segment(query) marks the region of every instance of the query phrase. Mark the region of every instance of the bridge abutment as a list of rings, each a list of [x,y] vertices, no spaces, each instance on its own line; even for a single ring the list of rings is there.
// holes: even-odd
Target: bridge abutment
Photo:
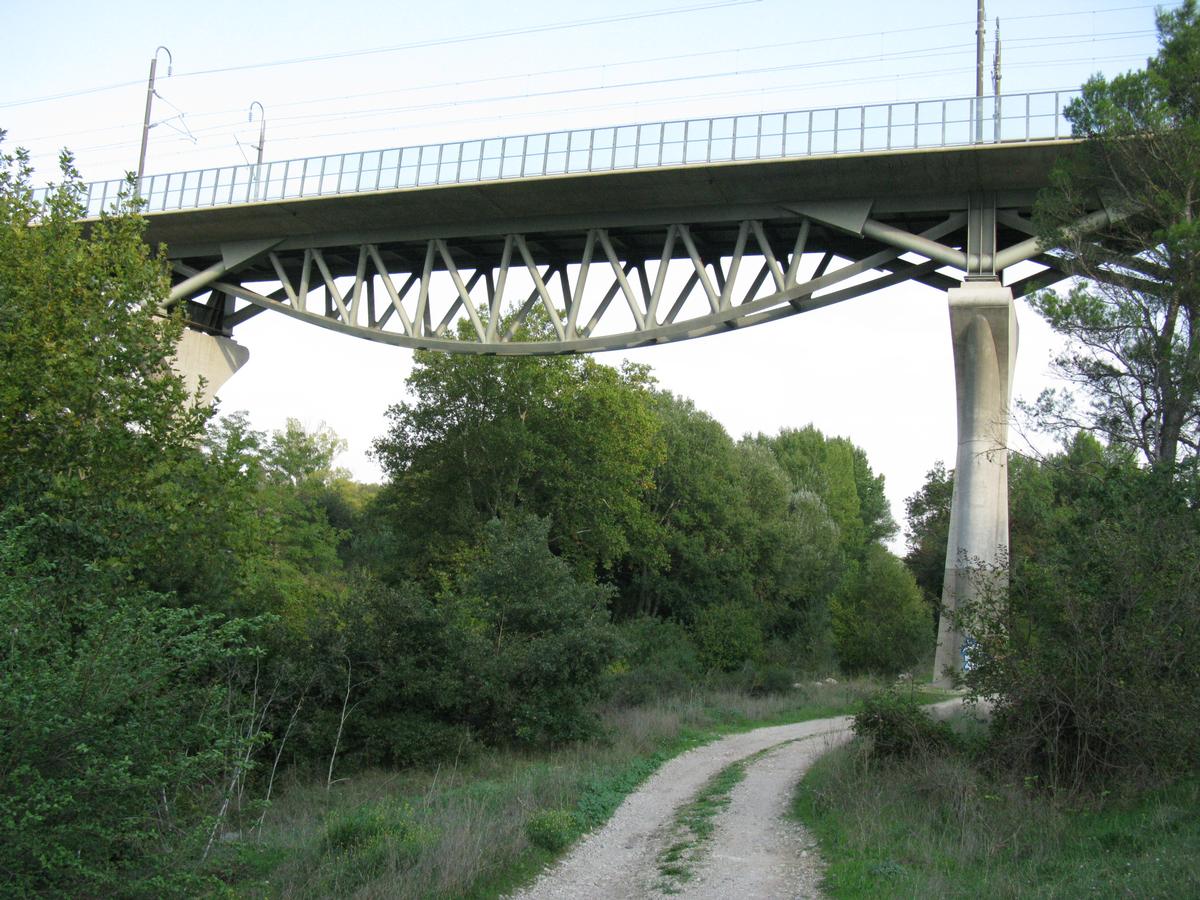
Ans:
[[[190,328],[185,328],[177,346],[173,367],[182,378],[190,394],[194,394],[200,388],[202,392],[202,401],[207,404],[212,402],[217,392],[248,360],[249,350],[229,337],[209,334]]]
[[[954,613],[965,603],[983,599],[1005,574],[1008,551],[1008,420],[1018,335],[1012,291],[994,279],[968,281],[948,292],[956,383],[958,442],[940,621],[934,671],[934,682],[947,686],[963,666],[963,635]]]

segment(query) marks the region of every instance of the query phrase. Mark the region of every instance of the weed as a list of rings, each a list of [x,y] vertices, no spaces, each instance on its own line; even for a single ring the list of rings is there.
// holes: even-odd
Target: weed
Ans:
[[[692,801],[677,810],[672,829],[672,842],[659,856],[658,867],[661,878],[658,887],[666,893],[675,893],[694,876],[694,866],[702,856],[707,842],[713,831],[715,817],[729,805],[732,789],[744,779],[747,766],[773,750],[779,749],[777,744],[735,762],[719,771],[701,788]]]
[[[561,852],[572,842],[579,833],[578,822],[575,816],[571,811],[563,809],[552,809],[540,812],[531,817],[525,824],[525,832],[531,844],[551,853]]]

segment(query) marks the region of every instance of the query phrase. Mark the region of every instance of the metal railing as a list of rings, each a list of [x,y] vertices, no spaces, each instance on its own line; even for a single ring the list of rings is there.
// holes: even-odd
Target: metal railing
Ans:
[[[153,212],[405,188],[641,168],[880,151],[1070,138],[1070,127],[1062,114],[1063,105],[1079,91],[1049,91],[984,98],[978,117],[975,97],[916,101],[580,129],[330,155],[144,176],[140,186],[146,211]],[[87,184],[85,203],[88,217],[110,207],[129,183],[124,178]],[[977,127],[981,119],[983,139],[977,140]]]

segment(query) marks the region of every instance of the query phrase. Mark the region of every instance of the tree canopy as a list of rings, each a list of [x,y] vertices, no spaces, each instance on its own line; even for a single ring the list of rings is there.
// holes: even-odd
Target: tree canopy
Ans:
[[[1068,350],[1057,360],[1058,370],[1086,396],[1089,409],[1079,413],[1061,392],[1044,394],[1036,408],[1044,424],[1067,430],[1084,426],[1112,440],[1132,444],[1152,463],[1170,464],[1195,454],[1200,440],[1200,27],[1195,0],[1187,0],[1179,7],[1157,13],[1160,49],[1143,69],[1108,79],[1098,75],[1089,80],[1064,112],[1083,145],[1054,175],[1053,187],[1040,196],[1036,216],[1043,244],[1063,248],[1065,269],[1082,278],[1066,295],[1045,291],[1032,301],[1055,330],[1069,338]],[[1074,225],[1099,203],[1116,221],[1097,235]]]

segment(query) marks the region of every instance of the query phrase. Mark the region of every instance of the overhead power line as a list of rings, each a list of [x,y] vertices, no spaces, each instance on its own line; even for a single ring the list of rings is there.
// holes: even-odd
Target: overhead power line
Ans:
[[[176,72],[173,77],[179,78],[341,59],[406,50],[475,42],[500,38],[535,34],[681,14],[736,6],[755,5],[763,0],[718,0],[718,2],[701,3],[682,7],[668,7],[641,12],[576,20],[426,40],[382,47],[342,51],[285,59],[189,71]],[[128,86],[141,83],[135,80],[24,99],[0,102],[0,109],[74,97]]]
[[[577,20],[474,34],[446,37],[383,47],[344,51],[256,63],[243,64],[176,73],[173,77],[180,78],[348,58],[359,56],[533,34],[628,21],[758,3],[763,0],[722,0],[715,2],[679,7],[670,7],[636,13]],[[0,109],[4,109],[83,96],[141,84],[141,78],[32,97],[0,102]],[[1100,8],[1082,12],[1047,13],[1005,17],[1007,21],[1030,20],[1057,17],[1079,18],[1126,11],[1163,8],[1171,9],[1177,6],[1151,3]],[[887,30],[888,35],[928,30],[955,28],[973,23],[965,20]],[[874,30],[804,40],[790,43],[826,43],[832,41],[872,37],[886,32]]]

